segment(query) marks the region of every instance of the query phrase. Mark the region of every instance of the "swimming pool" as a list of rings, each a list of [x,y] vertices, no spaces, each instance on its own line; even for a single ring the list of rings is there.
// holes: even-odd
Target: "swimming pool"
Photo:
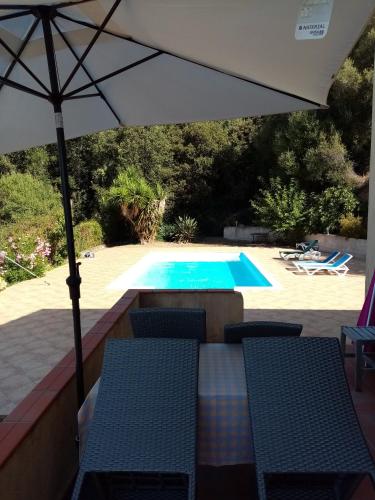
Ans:
[[[129,288],[152,289],[216,289],[269,288],[275,286],[258,267],[248,255],[242,253],[199,253],[195,252],[187,253],[161,253],[153,252],[143,258],[127,272],[121,275],[109,285],[109,289],[121,290]]]

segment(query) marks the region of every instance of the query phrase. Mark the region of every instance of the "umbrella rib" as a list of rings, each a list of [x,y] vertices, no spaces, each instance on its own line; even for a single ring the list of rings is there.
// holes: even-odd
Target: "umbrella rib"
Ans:
[[[80,95],[76,95],[68,97],[65,98],[65,100],[81,99],[95,97],[101,97],[100,93],[99,92],[97,93],[93,93]]]
[[[30,29],[24,41],[21,46],[20,50],[16,53],[12,50],[4,40],[0,37],[0,45],[13,57],[12,66],[12,71],[16,63],[20,64],[23,68],[49,95],[50,91],[36,75],[30,69],[20,58],[21,55],[37,26],[39,23],[39,19],[36,19]]]
[[[106,97],[98,86],[94,84],[96,91],[97,89],[99,95],[110,110],[120,125],[122,124],[121,120],[119,116],[113,108]],[[62,31],[60,29],[56,22],[52,20],[53,25],[60,35],[71,52],[77,61],[79,61],[79,57],[76,53],[69,41]],[[92,82],[94,82],[94,79],[83,63],[81,65],[82,69],[90,80]]]
[[[69,98],[74,95],[92,86],[96,86],[97,84],[109,79],[128,70],[133,68],[150,60],[163,54],[162,50],[157,52],[128,65],[124,67],[114,71],[104,76],[93,81],[92,83],[84,85],[66,94],[63,98]]]
[[[0,4],[0,10],[24,10],[27,5],[23,4]],[[63,2],[54,6],[54,8],[63,8],[73,6],[80,4],[89,2],[94,0],[78,0],[80,1]],[[27,11],[23,11],[28,13],[32,13],[32,9]],[[17,14],[19,15],[15,15],[15,17],[18,17],[24,14]],[[2,20],[1,17],[0,20]]]
[[[0,92],[4,85],[7,85],[6,81],[11,73],[15,67],[16,63],[20,61],[19,59],[28,43],[36,28],[39,22],[39,19],[36,19],[30,28],[16,55],[12,50],[10,52],[13,58],[13,60],[9,66],[0,83]],[[49,94],[49,90],[42,84],[42,85]],[[0,37],[0,43],[4,45],[5,41],[4,43]],[[46,97],[43,93],[38,96]],[[12,84],[17,82],[8,81],[12,83]],[[9,86],[15,86],[8,83]],[[26,89],[29,87],[22,86]],[[28,89],[31,90],[33,89]]]
[[[0,76],[0,84],[11,87],[26,93],[42,98],[48,100],[50,99],[50,96],[37,91],[24,85],[20,84],[19,83],[4,77]]]
[[[78,0],[80,1],[63,2],[54,6],[58,9],[60,8],[64,8],[72,6],[75,6],[84,3],[86,3],[94,1],[95,0]]]
[[[210,65],[195,61],[183,56],[167,51],[155,47],[136,40],[134,38],[125,36],[103,29],[102,32],[125,41],[153,50],[157,50],[162,54],[176,58],[180,60],[194,64],[203,68],[211,70],[216,72],[262,88],[299,100],[320,108],[325,107],[325,105],[307,98],[299,96],[290,92],[285,91],[257,81],[247,78],[210,66]],[[77,24],[96,30],[99,28],[91,23],[75,19],[58,11],[57,16],[65,19]]]
[[[31,10],[24,10],[24,11],[6,15],[2,16],[0,16],[0,22],[10,19],[16,18],[29,15],[33,13],[32,12]],[[1,5],[0,7],[0,11],[2,9]]]
[[[115,0],[115,1],[110,10],[107,14],[105,18],[99,27],[96,27],[96,32],[80,58],[79,59],[76,64],[66,81],[61,90],[62,95],[72,80],[84,61],[94,45],[96,41],[99,37],[112,17],[114,13],[121,1],[122,0]]]
[[[0,10],[24,10],[27,5],[25,4],[0,4]]]

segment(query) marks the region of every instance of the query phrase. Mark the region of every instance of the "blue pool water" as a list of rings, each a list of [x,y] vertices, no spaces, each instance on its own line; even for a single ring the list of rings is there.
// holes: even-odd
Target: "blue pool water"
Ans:
[[[271,287],[271,284],[253,263],[249,260],[245,254],[233,255],[233,260],[213,261],[167,261],[154,262],[147,266],[132,282],[132,287],[143,288],[170,289],[232,289],[236,287]]]

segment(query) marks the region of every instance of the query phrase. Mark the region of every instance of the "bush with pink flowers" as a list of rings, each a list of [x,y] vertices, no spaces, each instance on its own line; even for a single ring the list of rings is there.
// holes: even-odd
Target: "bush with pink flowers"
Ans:
[[[25,234],[26,235],[17,237],[9,236],[3,245],[2,251],[4,256],[0,261],[0,276],[9,284],[29,279],[34,276],[25,270],[26,269],[37,276],[43,276],[50,265],[51,246],[46,240],[40,237],[36,237]]]

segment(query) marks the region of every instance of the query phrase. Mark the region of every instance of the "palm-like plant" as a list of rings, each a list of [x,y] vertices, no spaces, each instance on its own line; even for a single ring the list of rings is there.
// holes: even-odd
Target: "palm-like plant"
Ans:
[[[119,208],[123,216],[131,225],[135,235],[139,241],[143,244],[154,240],[158,229],[161,223],[165,209],[166,193],[159,183],[152,187],[136,168],[129,168],[125,171],[120,173],[109,190],[106,196],[106,202]]]
[[[187,243],[192,241],[196,238],[198,230],[198,223],[194,218],[186,216],[180,216],[176,219],[175,224],[174,239],[181,243]]]

